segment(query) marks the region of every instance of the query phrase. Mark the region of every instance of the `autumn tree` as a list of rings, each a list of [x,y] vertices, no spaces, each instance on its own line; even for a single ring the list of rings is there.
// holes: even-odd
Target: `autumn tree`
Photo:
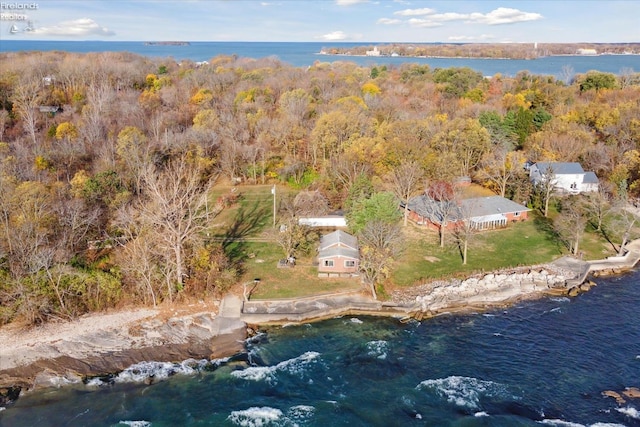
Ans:
[[[391,187],[395,195],[404,205],[404,212],[403,216],[404,226],[407,226],[408,216],[408,205],[410,199],[422,190],[422,181],[424,174],[420,165],[414,161],[401,162],[401,165],[392,169],[389,179]]]
[[[588,218],[583,203],[582,199],[579,195],[564,198],[561,203],[559,215],[553,220],[554,228],[559,236],[566,244],[572,255],[579,255],[579,246],[585,231],[585,227],[588,221]]]
[[[457,119],[447,123],[446,128],[435,136],[432,142],[432,146],[439,152],[449,156],[453,164],[447,165],[449,169],[457,172],[457,176],[471,176],[474,169],[480,161],[485,153],[491,148],[489,135],[486,129],[482,127],[478,121],[473,119]]]
[[[365,224],[361,230],[357,234],[361,253],[360,262],[360,270],[363,276],[363,280],[369,287],[373,298],[377,300],[376,286],[384,279],[389,277],[393,263],[398,257],[403,249],[403,243],[404,239],[400,228],[397,223],[388,222],[383,220],[373,219]]]
[[[488,187],[495,191],[505,198],[509,185],[514,182],[518,175],[522,175],[524,171],[525,158],[522,152],[516,151],[510,151],[504,147],[497,147],[484,155],[479,167],[477,177],[486,182]]]

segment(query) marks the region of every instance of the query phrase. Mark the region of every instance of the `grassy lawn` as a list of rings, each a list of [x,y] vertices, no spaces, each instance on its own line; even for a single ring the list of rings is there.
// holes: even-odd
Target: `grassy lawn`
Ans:
[[[472,272],[489,271],[519,265],[530,265],[548,262],[563,254],[564,250],[555,240],[544,219],[534,215],[529,221],[511,224],[505,229],[479,233],[473,236],[469,245],[467,265],[463,265],[461,254],[457,247],[451,244],[440,248],[438,234],[433,231],[413,228],[407,232],[407,247],[401,261],[397,263],[391,278],[393,283],[399,286],[410,286],[422,279],[433,279],[443,277],[465,276]]]
[[[292,298],[362,289],[359,279],[345,279],[323,278],[317,277],[317,267],[312,265],[312,257],[298,259],[295,268],[278,268],[277,263],[283,256],[282,251],[277,244],[270,242],[235,242],[229,246],[228,250],[236,255],[241,262],[242,275],[241,279],[242,283],[250,283],[249,287],[253,287],[253,280],[259,278],[259,282],[251,294],[251,299],[271,299]]]
[[[273,227],[273,196],[271,192],[272,185],[257,185],[255,186],[238,186],[236,192],[239,196],[238,202],[222,211],[214,220],[215,225],[210,231],[210,236],[221,243],[227,255],[241,272],[240,283],[250,283],[249,289],[253,287],[255,278],[261,279],[251,293],[252,299],[269,299],[292,298],[352,290],[363,289],[358,279],[317,278],[317,267],[312,265],[312,257],[298,259],[297,265],[292,268],[277,268],[278,260],[284,257],[281,247],[275,241],[276,231]],[[210,200],[214,203],[221,195],[230,194],[232,186],[214,188]],[[296,192],[284,187],[277,187],[277,203],[283,197]]]
[[[282,248],[274,241],[277,231],[273,227],[273,197],[270,185],[251,186],[237,186],[236,194],[240,195],[237,203],[223,210],[214,220],[215,224],[210,231],[210,236],[223,244],[226,253],[239,269],[241,273],[240,283],[249,283],[249,288],[253,288],[255,278],[260,279],[250,295],[255,299],[293,298],[351,290],[365,289],[358,279],[317,278],[317,267],[312,264],[313,254],[299,260],[294,268],[277,268],[278,260],[283,257]],[[510,224],[508,228],[479,233],[473,236],[469,244],[467,265],[462,265],[462,255],[457,247],[452,242],[441,249],[437,232],[410,225],[405,229],[406,247],[402,256],[395,264],[390,278],[391,286],[404,287],[413,285],[423,280],[464,276],[477,272],[488,271],[517,266],[546,263],[568,253],[568,249],[558,240],[551,226],[552,218],[548,219],[532,211],[528,221]],[[600,259],[614,254],[613,246],[600,234],[589,227],[580,244],[584,259]],[[211,195],[212,202],[222,195],[230,194],[231,186],[219,186]],[[296,191],[281,187],[277,187],[278,199]],[[451,242],[453,238],[448,234],[447,239]],[[558,213],[552,209],[552,216]]]

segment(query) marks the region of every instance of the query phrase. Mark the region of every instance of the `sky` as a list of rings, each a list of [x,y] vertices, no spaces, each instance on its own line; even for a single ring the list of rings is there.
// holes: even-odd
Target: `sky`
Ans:
[[[0,0],[0,41],[13,39],[54,40],[173,41],[286,41],[309,42],[455,42],[459,43],[554,42],[640,42],[640,0],[575,1],[569,0],[504,1],[482,0],[417,1],[409,0],[155,0],[126,1],[122,0],[47,0],[25,1]]]

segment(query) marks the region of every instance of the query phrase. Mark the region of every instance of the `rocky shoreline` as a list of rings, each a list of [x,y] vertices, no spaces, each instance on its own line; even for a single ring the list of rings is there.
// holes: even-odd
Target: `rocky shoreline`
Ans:
[[[68,383],[79,383],[89,377],[104,376],[118,372],[142,361],[172,362],[190,359],[216,359],[233,355],[244,351],[244,342],[247,337],[247,328],[245,323],[238,320],[218,317],[209,312],[203,312],[164,319],[155,310],[136,310],[116,314],[87,316],[63,325],[49,325],[39,330],[21,330],[17,328],[3,328],[0,332],[0,338],[5,344],[0,351],[0,408],[15,399],[23,392]],[[53,332],[57,326],[62,332]]]

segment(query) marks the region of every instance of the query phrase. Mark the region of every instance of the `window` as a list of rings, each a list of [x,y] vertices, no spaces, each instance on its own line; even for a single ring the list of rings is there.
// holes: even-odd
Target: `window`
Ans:
[[[355,267],[355,261],[353,260],[345,260],[344,262],[344,266],[347,267]]]
[[[333,267],[334,265],[334,261],[332,260],[324,260],[324,267]]]

